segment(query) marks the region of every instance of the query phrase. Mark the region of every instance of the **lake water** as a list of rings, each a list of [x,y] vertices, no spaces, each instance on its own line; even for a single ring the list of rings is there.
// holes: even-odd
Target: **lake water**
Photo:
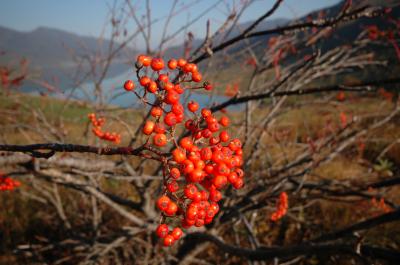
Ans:
[[[135,80],[136,78],[134,71],[129,71],[112,78],[106,79],[102,84],[104,91],[104,98],[107,103],[123,107],[143,108],[143,104],[133,93],[125,92],[122,86],[126,79],[130,79]],[[197,93],[189,89],[185,91],[182,97],[182,101],[189,100],[194,100],[198,102],[201,108],[205,107],[209,107],[216,104],[221,103],[229,99],[228,97],[217,95],[213,95],[212,91],[207,91],[207,93]],[[94,101],[94,84],[88,82],[82,86],[86,93],[78,89],[73,92],[73,98],[88,101]],[[243,106],[239,105],[235,105],[228,108],[231,111],[237,111],[243,109]],[[148,98],[152,103],[154,100],[154,96],[149,94]],[[143,89],[136,85],[137,91],[142,94]]]

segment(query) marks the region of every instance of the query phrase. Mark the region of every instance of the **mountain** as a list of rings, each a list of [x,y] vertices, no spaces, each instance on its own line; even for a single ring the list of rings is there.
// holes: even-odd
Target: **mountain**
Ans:
[[[76,72],[76,64],[73,57],[88,56],[93,57],[101,51],[107,51],[110,44],[110,40],[99,40],[93,37],[82,36],[65,31],[46,27],[41,27],[29,32],[22,32],[6,28],[0,26],[0,57],[0,63],[7,63],[24,58],[29,62],[30,71],[33,71],[43,79],[47,80],[58,79],[62,88],[71,86],[71,78]],[[109,77],[128,69],[129,66],[121,55],[116,57],[110,68]],[[134,55],[136,52],[129,48],[124,48],[126,49],[118,54],[130,54]],[[23,90],[32,90],[32,84],[26,84]],[[89,65],[83,65],[84,69],[89,69]]]

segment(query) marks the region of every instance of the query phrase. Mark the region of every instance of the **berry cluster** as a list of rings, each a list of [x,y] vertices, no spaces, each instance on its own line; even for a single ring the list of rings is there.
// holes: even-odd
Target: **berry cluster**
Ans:
[[[271,220],[275,222],[282,218],[286,214],[288,207],[288,197],[286,192],[282,192],[279,197],[279,200],[277,201],[276,210],[271,216]]]
[[[19,187],[21,184],[19,181],[11,179],[10,177],[5,176],[1,174],[0,175],[0,191],[10,191],[14,190],[14,189]]]
[[[101,117],[97,119],[95,113],[90,113],[88,116],[93,126],[92,131],[98,138],[108,141],[113,142],[116,144],[120,144],[121,138],[120,134],[118,134],[114,132],[104,132],[102,131],[102,127],[105,123],[105,118]]]
[[[163,163],[163,170],[164,176],[162,196],[157,199],[156,206],[162,213],[160,224],[156,230],[157,237],[163,238],[163,246],[170,246],[182,236],[182,228],[186,229],[193,226],[200,227],[211,222],[219,210],[218,202],[222,197],[221,190],[229,183],[236,189],[240,189],[244,185],[242,165],[242,145],[240,139],[231,139],[228,131],[222,128],[229,126],[230,120],[225,115],[219,119],[212,114],[211,110],[205,108],[201,109],[197,102],[191,100],[185,107],[180,103],[181,95],[188,89],[200,89],[211,90],[212,86],[207,82],[198,87],[183,85],[191,82],[200,83],[203,78],[197,67],[198,66],[183,59],[170,59],[165,66],[163,59],[139,55],[136,64],[138,81],[143,90],[143,96],[138,93],[132,80],[127,80],[123,86],[126,91],[132,92],[151,108],[150,113],[151,117],[143,123],[142,133],[147,136],[147,143],[150,139],[153,145],[160,148],[171,142],[174,146],[172,152],[172,157],[167,156]],[[175,138],[176,126],[181,124],[185,135],[179,140]],[[154,102],[148,102],[147,93],[156,95]],[[171,232],[167,223],[175,226]],[[180,226],[176,226],[176,220],[180,221]],[[185,114],[191,116],[185,119]]]

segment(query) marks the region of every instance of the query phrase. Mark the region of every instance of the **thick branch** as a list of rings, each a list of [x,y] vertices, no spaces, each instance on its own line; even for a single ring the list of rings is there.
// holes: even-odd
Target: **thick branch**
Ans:
[[[148,146],[142,146],[135,149],[131,147],[100,147],[84,145],[67,144],[51,143],[40,143],[42,144],[20,145],[0,145],[0,151],[21,152],[30,154],[35,157],[48,158],[52,156],[57,152],[67,152],[88,153],[92,153],[100,155],[129,155],[138,156],[155,160],[159,160],[159,159],[150,155],[142,153],[143,151],[148,150],[156,153],[157,151],[152,148]],[[49,151],[46,153],[41,151]]]
[[[200,233],[193,233],[186,236],[185,240],[193,240],[197,242],[210,242],[214,244],[222,251],[231,255],[245,258],[251,260],[270,260],[276,258],[287,258],[305,255],[315,255],[319,256],[334,255],[347,255],[358,256],[353,245],[349,244],[330,244],[302,245],[283,247],[261,247],[254,250],[234,246],[227,244],[218,238],[211,235]],[[400,252],[392,250],[373,247],[371,246],[365,245],[360,248],[360,254],[370,257],[383,259],[394,262],[400,260]]]

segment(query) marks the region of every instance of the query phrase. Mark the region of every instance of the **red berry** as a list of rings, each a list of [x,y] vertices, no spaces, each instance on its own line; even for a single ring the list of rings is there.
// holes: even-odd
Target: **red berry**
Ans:
[[[211,110],[203,108],[201,111],[201,114],[203,118],[205,118],[209,116],[211,116],[212,113]]]
[[[228,181],[226,176],[224,175],[216,175],[213,180],[213,184],[217,189],[221,189],[227,184],[227,180]]]
[[[160,197],[157,201],[157,206],[161,211],[165,211],[168,207],[170,200],[168,196],[164,195]]]
[[[184,113],[184,109],[182,104],[178,103],[176,103],[172,105],[171,110],[174,114],[179,115]]]
[[[227,133],[229,132],[223,131],[222,131],[219,136],[220,140],[223,142],[227,142],[230,138],[229,134]]]
[[[176,68],[178,64],[176,60],[174,59],[172,59],[168,61],[168,67],[172,70],[176,69]]]
[[[191,182],[199,182],[204,179],[203,171],[200,169],[194,169],[190,174],[190,178]]]
[[[171,201],[168,204],[168,206],[166,210],[165,211],[166,214],[170,216],[176,215],[174,214],[178,211],[178,207],[176,203]]]
[[[180,176],[180,172],[178,168],[171,168],[170,173],[170,177],[176,180],[177,178],[178,180]]]
[[[151,79],[149,77],[145,76],[144,76],[140,78],[139,83],[143,86],[145,87],[146,86],[151,82]]]
[[[187,62],[185,59],[181,58],[179,59],[178,59],[177,63],[180,68],[181,66],[181,68],[185,66]]]
[[[174,242],[175,240],[173,236],[172,235],[168,235],[164,238],[163,243],[163,244],[166,248],[167,247],[171,246]]]
[[[147,86],[146,88],[148,92],[153,93],[154,93],[158,91],[158,88],[157,83],[151,80]]]
[[[156,117],[156,118],[162,116],[163,112],[163,111],[160,107],[156,106],[154,106],[153,108],[152,106],[151,113],[150,111],[151,116]]]
[[[172,152],[173,160],[177,162],[177,163],[181,163],[186,160],[186,153],[180,149],[174,149]]]
[[[202,76],[199,72],[195,72],[193,73],[192,74],[192,81],[197,82],[197,83],[201,81],[202,80]]]
[[[199,105],[198,103],[194,101],[190,101],[188,104],[188,107],[189,111],[194,112],[196,112],[198,110],[199,106]]]
[[[164,101],[165,102],[168,104],[172,105],[178,103],[179,101],[180,95],[176,92],[173,90],[169,91],[166,94]]]
[[[173,126],[177,123],[177,119],[176,115],[172,112],[170,112],[166,114],[164,118],[164,123],[169,126]]]
[[[156,232],[156,233],[159,238],[164,238],[168,235],[169,229],[167,225],[165,224],[161,224],[157,227]]]
[[[174,193],[179,190],[179,186],[177,182],[175,181],[171,181],[167,184],[167,188],[169,192]]]
[[[228,117],[223,116],[219,121],[220,124],[225,127],[228,126],[229,126],[230,121]]]
[[[191,150],[191,149],[193,145],[193,141],[188,137],[185,137],[181,139],[179,143],[181,147],[187,150]]]
[[[155,125],[155,123],[153,121],[146,121],[146,122],[143,128],[142,132],[147,135],[153,134],[152,133],[154,129]]]
[[[185,187],[184,192],[185,196],[190,199],[193,199],[195,195],[198,191],[198,190],[195,185],[191,184],[190,184]]]
[[[158,133],[153,136],[153,144],[160,147],[166,145],[167,141],[167,138],[165,134],[162,133]]]
[[[198,209],[195,207],[189,207],[186,212],[186,218],[190,220],[192,220],[196,219],[197,213],[198,213]]]
[[[188,174],[192,172],[194,170],[194,166],[193,162],[187,159],[183,161],[181,165],[181,170],[184,174]]]
[[[144,55],[139,55],[137,58],[137,62],[139,65],[140,66],[144,66],[146,67],[150,65],[151,63],[151,57]]]
[[[175,238],[173,239],[178,240],[182,237],[183,233],[182,230],[178,227],[177,227],[173,229],[171,233],[171,235]]]
[[[164,61],[160,58],[153,58],[151,61],[151,68],[155,71],[159,71],[163,69],[164,67]]]
[[[133,81],[131,80],[127,80],[124,84],[124,89],[127,91],[132,91],[135,87],[135,85]]]
[[[158,76],[158,80],[161,82],[166,82],[164,83],[168,82],[169,78],[167,74],[161,74]]]

